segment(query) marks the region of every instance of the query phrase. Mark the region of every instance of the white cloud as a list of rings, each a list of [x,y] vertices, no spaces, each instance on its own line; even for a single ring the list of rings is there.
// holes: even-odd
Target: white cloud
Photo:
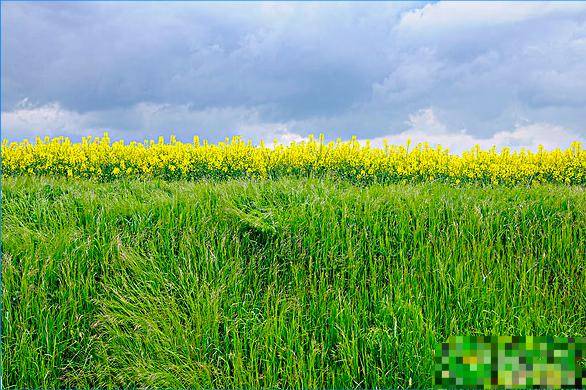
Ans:
[[[522,126],[516,126],[513,131],[502,131],[495,134],[490,138],[482,141],[486,145],[510,146],[516,149],[522,147],[534,150],[540,145],[548,149],[563,148],[567,148],[572,142],[577,141],[584,143],[584,139],[578,134],[559,126],[546,123],[533,123]]]
[[[304,122],[264,122],[258,110],[241,108],[193,110],[186,106],[163,105],[148,103],[141,103],[126,111],[115,111],[80,113],[64,109],[57,103],[34,107],[25,99],[16,110],[2,113],[3,138],[16,139],[64,135],[78,139],[87,135],[100,136],[105,132],[109,132],[112,138],[141,141],[147,138],[155,139],[162,134],[161,129],[167,130],[164,134],[175,134],[180,140],[191,141],[194,134],[214,142],[222,140],[226,137],[238,135],[257,144],[262,140],[269,146],[273,146],[275,140],[282,144],[307,140],[307,136],[299,133],[296,129],[306,126]],[[543,145],[546,149],[565,148],[575,141],[584,142],[584,137],[577,133],[554,124],[539,122],[518,124],[511,130],[499,131],[488,137],[479,137],[462,130],[449,129],[436,115],[433,108],[426,108],[409,115],[408,130],[399,133],[371,139],[371,144],[376,147],[382,147],[384,139],[391,144],[406,144],[409,139],[412,144],[424,142],[449,148],[451,152],[459,153],[478,144],[483,148],[508,146],[514,149],[526,148],[536,150],[539,145]],[[136,128],[134,132],[106,127],[110,115],[116,115]],[[229,133],[223,129],[233,129]]]
[[[91,115],[85,115],[63,109],[59,103],[52,103],[38,107],[34,107],[29,103],[27,97],[20,102],[15,110],[7,112],[2,112],[1,116],[2,126],[2,137],[12,139],[33,138],[37,136],[56,136],[65,134],[76,135],[85,135],[84,132],[88,131],[87,127],[91,122]]]
[[[397,31],[408,32],[416,32],[442,30],[451,30],[469,27],[476,27],[517,22],[556,13],[569,13],[586,9],[586,3],[580,2],[505,2],[443,1],[438,3],[428,4],[421,8],[404,13],[397,27]]]
[[[307,138],[290,130],[292,123],[264,122],[259,109],[253,108],[231,107],[195,110],[186,105],[155,104],[144,102],[125,110],[96,111],[81,113],[65,109],[58,103],[52,103],[36,107],[24,98],[14,111],[2,112],[2,119],[3,138],[15,140],[48,136],[53,137],[63,135],[75,138],[80,138],[87,135],[100,136],[105,132],[109,133],[111,138],[141,141],[147,138],[155,139],[161,135],[175,135],[181,140],[190,141],[195,134],[214,143],[230,136],[238,135],[257,144],[261,139],[270,144],[276,139],[280,143],[299,142]],[[113,128],[109,126],[112,115],[116,117],[119,122],[123,124],[120,128]],[[133,131],[125,130],[132,127]]]
[[[240,126],[239,133],[243,138],[252,140],[254,143],[258,143],[262,140],[269,146],[273,146],[275,142],[287,145],[293,142],[300,142],[308,139],[308,138],[300,134],[291,131],[290,124],[284,123],[258,123],[250,125]]]
[[[398,134],[392,134],[370,140],[373,146],[381,147],[385,139],[390,144],[406,144],[409,139],[412,144],[427,142],[431,145],[440,145],[449,149],[454,153],[460,153],[478,144],[483,148],[489,148],[493,146],[502,147],[510,147],[517,150],[522,148],[536,150],[542,144],[546,149],[567,148],[574,141],[584,142],[584,138],[578,134],[559,126],[547,123],[536,123],[516,125],[513,130],[501,131],[496,133],[489,137],[478,137],[470,134],[465,130],[451,130],[437,118],[432,108],[427,108],[410,115],[408,123],[409,129]]]

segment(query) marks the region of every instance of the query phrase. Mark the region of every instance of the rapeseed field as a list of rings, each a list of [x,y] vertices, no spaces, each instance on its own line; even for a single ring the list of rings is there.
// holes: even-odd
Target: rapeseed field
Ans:
[[[470,182],[508,185],[542,183],[558,183],[580,185],[586,184],[586,151],[577,141],[565,150],[546,150],[541,147],[535,151],[526,150],[512,151],[508,148],[484,150],[477,146],[459,155],[453,154],[440,146],[432,147],[425,143],[416,145],[387,145],[376,148],[357,140],[325,142],[322,135],[317,139],[311,137],[306,141],[288,144],[254,145],[237,137],[215,144],[200,141],[196,136],[192,143],[182,143],[172,137],[167,143],[161,138],[156,142],[152,140],[141,143],[119,141],[111,142],[107,134],[100,138],[87,137],[77,144],[64,137],[37,139],[32,143],[27,140],[20,142],[2,141],[2,167],[5,175],[17,175],[28,174],[109,180],[117,178],[162,178],[170,180],[228,179],[241,178],[320,177],[334,177],[358,183],[385,183],[437,181],[457,184]]]

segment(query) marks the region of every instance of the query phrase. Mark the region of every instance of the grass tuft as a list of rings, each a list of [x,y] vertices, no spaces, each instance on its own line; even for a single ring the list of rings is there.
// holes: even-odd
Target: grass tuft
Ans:
[[[339,181],[304,179],[216,182],[121,181],[105,183],[77,180],[19,177],[3,179],[2,226],[3,296],[3,384],[9,388],[157,387],[254,388],[317,387],[321,388],[428,387],[432,385],[433,349],[449,335],[508,334],[583,336],[586,332],[586,254],[586,195],[583,187],[540,185],[530,187],[457,187],[440,184],[380,185],[358,187]]]

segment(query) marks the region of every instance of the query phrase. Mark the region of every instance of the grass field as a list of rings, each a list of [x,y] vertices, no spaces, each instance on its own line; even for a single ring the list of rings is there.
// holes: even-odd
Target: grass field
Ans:
[[[141,386],[226,388],[309,387],[329,388],[376,387],[429,387],[432,383],[434,347],[449,335],[472,334],[586,335],[586,190],[582,187],[543,185],[528,187],[491,187],[433,184],[353,186],[343,182],[307,179],[215,182],[116,181],[109,183],[79,180],[8,177],[2,183],[3,381],[8,388]]]

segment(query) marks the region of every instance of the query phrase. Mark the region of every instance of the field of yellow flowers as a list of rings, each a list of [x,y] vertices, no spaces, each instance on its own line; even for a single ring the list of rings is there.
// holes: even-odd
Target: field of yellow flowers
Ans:
[[[12,142],[4,140],[2,144],[2,173],[10,176],[27,175],[60,176],[109,180],[122,177],[156,177],[170,180],[181,179],[276,178],[286,176],[328,176],[363,183],[387,183],[407,181],[439,181],[458,184],[468,182],[512,185],[516,184],[555,183],[582,185],[586,183],[586,151],[578,141],[565,150],[546,150],[540,147],[537,151],[524,150],[512,152],[509,148],[484,150],[477,146],[459,156],[440,146],[431,148],[428,144],[408,145],[385,145],[381,148],[372,147],[368,142],[362,143],[357,140],[325,142],[323,136],[310,138],[306,141],[284,145],[276,143],[268,146],[261,142],[256,146],[237,137],[216,144],[202,143],[195,136],[192,143],[179,142],[173,136],[168,143],[161,136],[157,142],[152,140],[141,143],[118,141],[113,143],[107,134],[99,138],[85,137],[79,144],[63,137],[38,139],[34,141]]]

